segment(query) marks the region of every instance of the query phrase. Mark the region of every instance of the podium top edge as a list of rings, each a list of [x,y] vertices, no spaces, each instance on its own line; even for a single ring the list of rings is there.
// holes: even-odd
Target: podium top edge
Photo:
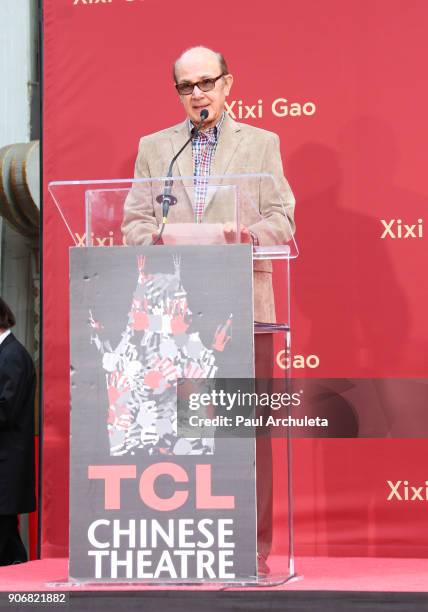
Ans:
[[[177,176],[169,177],[165,176],[142,178],[120,178],[116,179],[72,180],[66,181],[62,180],[48,181],[48,187],[54,186],[77,185],[95,185],[118,184],[125,184],[141,182],[163,181],[170,180],[174,181],[193,180],[196,178],[193,174],[188,176]],[[274,179],[273,175],[266,173],[250,173],[246,174],[235,174],[213,175],[209,175],[208,179],[212,180],[228,178],[230,179],[249,178],[270,178]]]

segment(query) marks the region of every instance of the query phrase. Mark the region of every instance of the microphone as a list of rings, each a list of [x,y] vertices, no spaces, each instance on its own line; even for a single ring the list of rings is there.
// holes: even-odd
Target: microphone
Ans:
[[[157,244],[160,240],[166,223],[170,206],[177,204],[177,199],[172,194],[173,180],[166,180],[163,193],[156,197],[156,202],[162,204],[162,225],[159,234],[153,242],[153,245]],[[209,114],[207,109],[202,109],[200,113],[200,122],[192,128],[190,137],[184,144],[170,162],[167,173],[167,179],[171,179],[173,166],[175,162],[182,152],[198,133]]]
[[[199,130],[202,126],[202,124],[208,117],[209,111],[205,108],[201,110],[200,115],[200,125],[199,123],[196,129],[199,131]]]

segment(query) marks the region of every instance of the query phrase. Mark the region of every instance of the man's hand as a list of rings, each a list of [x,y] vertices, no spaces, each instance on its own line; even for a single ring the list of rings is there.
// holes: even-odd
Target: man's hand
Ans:
[[[223,225],[223,231],[226,243],[237,243],[236,236],[236,225],[232,222],[228,222]],[[240,225],[240,238],[239,243],[252,243],[252,238],[250,233],[247,227]]]
[[[164,245],[163,238],[161,237],[158,241],[157,239],[159,235],[159,232],[154,232],[156,233],[152,233],[152,244],[160,245]]]

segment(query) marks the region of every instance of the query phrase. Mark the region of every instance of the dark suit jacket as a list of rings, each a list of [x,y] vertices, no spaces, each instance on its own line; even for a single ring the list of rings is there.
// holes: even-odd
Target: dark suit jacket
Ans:
[[[13,334],[9,334],[0,345],[0,515],[26,513],[35,510],[34,441],[34,418],[35,374],[33,362],[29,354]]]

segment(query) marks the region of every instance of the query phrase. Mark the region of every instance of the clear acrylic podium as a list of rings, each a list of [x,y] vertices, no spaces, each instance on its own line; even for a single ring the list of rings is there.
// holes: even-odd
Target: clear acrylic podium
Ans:
[[[254,335],[273,334],[272,362],[279,349],[284,357],[283,362],[290,362],[291,344],[290,319],[290,263],[299,253],[286,212],[286,206],[272,176],[265,174],[245,174],[205,177],[137,179],[55,182],[49,183],[49,191],[69,233],[71,247],[101,248],[135,245],[149,245],[158,242],[155,248],[177,245],[196,245],[200,248],[245,242],[251,243],[255,286],[255,310]],[[274,586],[284,583],[295,575],[293,533],[292,462],[291,437],[288,430],[283,439],[274,440],[273,447],[269,441],[269,453],[273,451],[271,495],[273,512],[273,526],[271,552],[267,560],[271,572],[267,573],[255,570],[252,575],[229,580],[163,579],[131,581],[155,584],[219,584],[225,586],[249,585],[254,586]],[[281,279],[280,287],[276,286],[276,315],[268,303],[271,287],[272,261],[275,261],[276,280]],[[195,202],[202,191],[205,204],[203,212],[198,218],[195,212]],[[166,220],[162,229],[165,210],[162,206],[166,196],[170,204]],[[258,286],[268,296],[267,300],[257,300]],[[289,369],[284,368],[284,377],[288,377]],[[77,582],[74,578],[70,578],[70,584]],[[124,582],[116,578],[112,583]],[[162,227],[161,240],[157,240]],[[242,226],[248,230],[241,233]]]

